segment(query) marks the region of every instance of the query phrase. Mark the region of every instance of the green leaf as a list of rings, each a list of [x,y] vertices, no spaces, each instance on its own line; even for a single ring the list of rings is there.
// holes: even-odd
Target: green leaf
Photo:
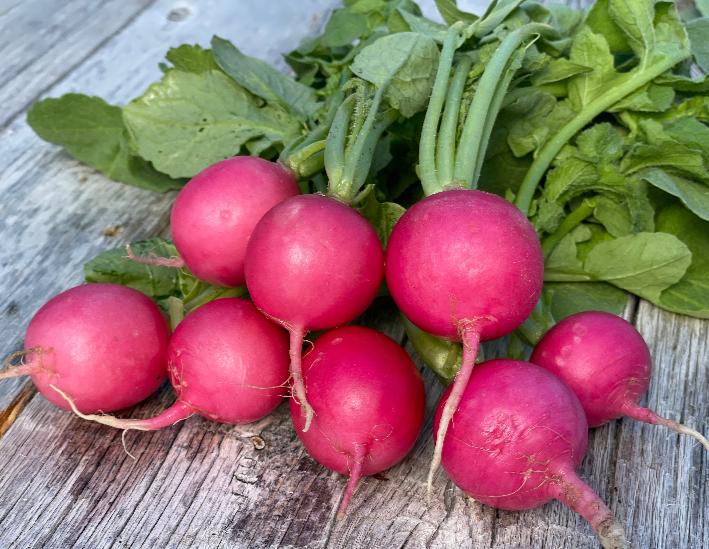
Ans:
[[[546,185],[544,191],[544,197],[550,201],[558,201],[564,203],[570,199],[592,188],[597,187],[599,177],[597,168],[593,163],[585,161],[575,157],[569,157],[564,160],[558,165],[548,172]]]
[[[435,41],[430,37],[411,32],[404,32],[388,35],[380,38],[360,51],[354,60],[351,69],[354,74],[380,87],[388,84],[384,96],[388,103],[406,117],[410,117],[426,107],[432,89],[439,57],[439,51]]]
[[[384,248],[386,248],[390,234],[400,217],[405,213],[406,209],[398,204],[391,202],[381,202],[377,199],[374,185],[368,185],[361,194],[358,210],[370,223],[375,229]]]
[[[191,177],[213,163],[237,154],[244,144],[257,138],[266,137],[274,144],[285,144],[299,135],[300,125],[279,109],[259,106],[253,96],[220,71],[210,71],[200,74],[170,70],[159,83],[152,84],[143,96],[131,102],[124,110],[124,121],[137,152],[145,159],[152,162],[157,169],[174,177]]]
[[[619,112],[627,110],[631,111],[648,112],[663,112],[667,110],[672,106],[675,95],[674,90],[670,87],[662,86],[650,83],[642,88],[627,96],[608,110],[608,112]]]
[[[609,0],[608,12],[611,18],[624,33],[630,46],[639,58],[645,62],[655,45],[655,35],[653,23],[654,15],[654,2],[646,0]]]
[[[621,162],[621,171],[627,175],[632,174],[651,167],[662,167],[676,172],[688,174],[701,179],[709,176],[704,165],[702,152],[675,141],[662,141],[661,143],[655,144],[636,143]]]
[[[435,0],[436,6],[441,16],[449,26],[458,21],[463,21],[467,23],[472,23],[478,19],[476,15],[462,11],[457,6],[456,0]]]
[[[654,233],[644,232],[599,243],[591,249],[584,261],[584,270],[596,280],[605,281],[653,302],[658,302],[661,292],[676,283],[683,277],[692,261],[692,255],[688,247],[676,237],[670,234],[659,232]]]
[[[658,188],[678,198],[684,203],[686,207],[703,220],[709,221],[709,186],[676,175],[672,175],[660,169],[653,168],[644,171],[639,174],[642,178]]]
[[[609,0],[596,0],[593,4],[588,14],[586,23],[593,32],[604,36],[612,52],[617,53],[626,53],[632,51],[625,34],[619,26],[614,21],[609,12]]]
[[[674,105],[670,110],[662,114],[661,120],[672,120],[687,117],[693,117],[700,121],[709,122],[709,97],[697,95]]]
[[[127,286],[142,292],[152,298],[158,300],[179,294],[180,282],[180,269],[147,265],[129,259],[124,247],[103,252],[85,264],[84,269],[85,281],[90,282],[107,282]],[[176,257],[178,254],[174,244],[159,238],[137,242],[131,245],[132,251],[136,256],[147,257]]]
[[[166,59],[172,64],[175,69],[198,74],[207,71],[219,69],[211,50],[205,49],[198,45],[183,44],[182,46],[171,48],[166,55]]]
[[[686,28],[691,44],[692,53],[696,62],[705,73],[709,72],[709,16],[704,16],[706,17],[695,19],[686,24]]]
[[[515,156],[520,157],[541,148],[553,134],[575,115],[567,100],[557,101],[551,94],[531,88],[520,88],[509,94],[509,102],[501,112],[496,122],[496,128],[501,129],[506,127],[508,131],[506,141]]]
[[[696,79],[683,75],[669,72],[657,77],[654,82],[659,85],[669,86],[678,91],[693,93],[704,93],[709,92],[709,76],[704,76]]]
[[[552,315],[557,322],[577,312],[592,310],[603,311],[618,315],[622,314],[629,298],[625,292],[607,283],[590,282],[580,283],[559,283],[549,282],[544,284],[544,290],[550,297]]]
[[[319,109],[321,104],[318,100],[314,89],[298,82],[291,77],[279,71],[267,63],[256,58],[245,55],[230,42],[215,36],[212,40],[214,55],[220,67],[239,84],[255,95],[274,105],[279,105],[297,117],[304,121],[312,117]]]
[[[685,243],[691,251],[693,261],[680,281],[662,292],[658,305],[668,310],[700,318],[709,319],[709,223],[698,218],[677,203],[666,208],[659,213],[656,220],[658,230],[674,235]]]
[[[580,111],[593,100],[611,87],[616,74],[613,56],[605,39],[601,34],[595,34],[589,27],[584,27],[576,36],[572,44],[569,60],[576,64],[592,68],[592,72],[585,72],[574,77],[568,81],[569,98],[575,110]]]
[[[125,247],[102,252],[84,265],[84,274],[86,282],[104,282],[124,285],[140,291],[158,302],[163,309],[168,310],[168,298],[177,298],[184,302],[184,307],[188,312],[212,300],[223,297],[235,297],[244,294],[244,288],[225,288],[213,286],[196,278],[185,268],[170,268],[142,264],[128,258]],[[177,257],[177,250],[172,243],[159,238],[131,243],[131,250],[137,257]]]
[[[700,13],[701,15],[705,17],[709,17],[709,0],[695,0],[694,2],[697,9]]]
[[[593,161],[601,163],[611,163],[617,161],[623,156],[624,150],[623,151],[624,144],[623,139],[618,128],[609,123],[601,123],[595,125],[579,134],[576,139],[576,143],[579,152],[584,160]]]
[[[547,258],[545,262],[545,275],[553,273],[559,279],[559,275],[565,276],[568,275],[572,277],[578,276],[577,280],[590,280],[583,272],[583,266],[581,261],[578,256],[577,244],[591,239],[592,233],[588,226],[583,224],[578,226],[563,238]]]
[[[408,30],[417,33],[428,36],[439,43],[443,43],[447,33],[447,27],[421,16],[416,15],[402,9],[400,9],[399,13],[408,26]]]
[[[594,198],[595,207],[593,213],[595,219],[600,222],[611,235],[618,237],[627,235],[633,233],[633,224],[631,216],[625,203],[609,197],[600,195]]]
[[[67,152],[80,161],[98,170],[109,178],[142,188],[160,192],[181,188],[185,181],[171,178],[155,170],[148,162],[134,155],[130,149],[127,135],[120,108],[108,104],[100,98],[76,94],[68,94],[58,98],[50,98],[34,103],[27,113],[28,124],[44,140],[64,147]]]
[[[604,311],[618,315],[622,314],[629,298],[625,292],[609,284],[598,282],[545,282],[540,302],[530,316],[518,330],[524,337],[528,344],[536,345],[543,335],[558,322],[571,315],[584,311]]]
[[[574,76],[592,71],[593,68],[574,63],[565,58],[561,57],[553,60],[540,70],[532,74],[532,82],[535,86],[562,81]]]
[[[346,9],[338,9],[333,12],[319,41],[326,47],[333,48],[351,45],[357,39],[368,32],[369,26],[366,15],[359,13],[355,13]]]
[[[474,36],[478,38],[482,38],[499,28],[502,22],[522,4],[525,0],[504,0],[506,1],[492,2],[483,16],[473,23],[471,27]]]
[[[701,153],[705,163],[709,165],[709,128],[694,118],[684,117],[673,121],[665,127],[665,132],[667,136],[684,145]]]

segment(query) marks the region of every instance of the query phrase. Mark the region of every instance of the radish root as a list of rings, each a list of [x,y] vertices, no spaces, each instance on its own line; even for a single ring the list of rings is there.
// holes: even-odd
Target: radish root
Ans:
[[[44,350],[40,347],[34,347],[32,348],[15,352],[6,357],[3,361],[3,369],[0,373],[0,380],[29,375],[37,371],[38,367],[35,365],[29,365],[24,362],[24,357],[35,353],[41,356]],[[15,364],[18,359],[20,359],[19,363]]]
[[[363,465],[367,455],[367,447],[364,445],[356,444],[354,455],[352,456],[353,462],[345,491],[337,513],[337,519],[342,519],[344,518],[352,496],[356,489],[362,476]]]
[[[660,416],[650,409],[633,404],[625,407],[624,412],[626,416],[636,420],[655,425],[661,425],[669,428],[677,433],[687,435],[692,437],[702,444],[705,449],[709,452],[709,440],[698,431],[687,426],[666,418]]]
[[[185,266],[184,260],[180,256],[168,258],[153,256],[154,257],[136,256],[133,252],[131,247],[128,243],[126,246],[126,257],[131,260],[137,263],[148,265],[172,268],[181,268]]]
[[[616,519],[611,511],[594,491],[573,471],[565,471],[560,474],[560,480],[556,497],[588,521],[596,533],[604,549],[626,549],[628,545],[623,527]]]
[[[460,329],[463,346],[463,354],[461,367],[453,382],[453,387],[449,395],[441,415],[437,432],[433,457],[430,466],[427,479],[427,496],[430,500],[432,490],[433,478],[441,462],[444,441],[450,423],[459,405],[472,373],[480,344],[480,334],[474,322],[463,322]]]
[[[302,350],[305,333],[305,330],[301,327],[289,327],[290,341],[290,361],[291,373],[293,380],[293,387],[297,401],[300,405],[305,416],[305,423],[303,428],[303,432],[307,432],[310,427],[314,415],[314,411],[308,402],[306,396],[306,392],[302,369]]]

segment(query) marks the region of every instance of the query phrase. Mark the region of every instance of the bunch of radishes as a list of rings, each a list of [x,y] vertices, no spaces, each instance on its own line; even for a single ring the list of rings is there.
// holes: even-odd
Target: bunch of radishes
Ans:
[[[181,261],[207,281],[236,285],[246,283],[253,301],[228,297],[205,304],[186,316],[171,335],[159,308],[140,292],[113,284],[82,285],[54,297],[34,316],[27,330],[24,363],[2,376],[31,375],[40,392],[53,403],[89,419],[123,429],[158,430],[197,413],[210,420],[240,425],[258,421],[274,411],[292,386],[291,416],[298,435],[315,460],[351,478],[339,509],[343,514],[360,477],[381,472],[403,459],[416,441],[425,415],[422,378],[403,349],[387,337],[369,328],[338,327],[318,337],[301,362],[304,331],[334,328],[356,319],[371,303],[383,278],[384,258],[377,236],[364,218],[341,202],[323,195],[298,195],[294,177],[277,164],[251,157],[235,157],[212,166],[193,179],[177,197],[170,223]],[[588,519],[606,547],[623,546],[623,533],[608,509],[575,474],[586,449],[588,424],[596,426],[623,415],[688,431],[637,406],[649,383],[650,359],[646,344],[631,325],[607,313],[580,313],[561,322],[539,342],[530,361],[495,360],[473,367],[479,341],[508,334],[524,320],[540,295],[543,261],[534,231],[524,216],[503,199],[476,190],[440,191],[411,208],[393,229],[387,253],[386,278],[392,296],[407,316],[421,328],[464,343],[463,366],[436,410],[436,452],[431,472],[440,459],[453,481],[476,500],[502,509],[527,509],[557,498]],[[102,415],[137,403],[155,391],[168,374],[177,398],[173,405],[155,418],[138,420]]]
[[[392,298],[410,321],[428,333],[464,344],[461,369],[436,409],[435,447],[429,475],[429,490],[439,462],[462,490],[483,503],[504,509],[528,509],[557,498],[587,518],[605,547],[624,547],[624,533],[609,510],[575,472],[586,451],[588,428],[625,415],[691,434],[709,448],[709,443],[698,433],[637,406],[649,383],[650,357],[643,339],[624,319],[601,313],[582,313],[564,320],[539,342],[530,362],[497,359],[475,366],[480,342],[510,334],[528,317],[540,297],[543,280],[543,255],[534,227],[518,209],[503,198],[474,189],[504,85],[496,96],[476,93],[468,109],[460,109],[469,62],[462,58],[453,72],[455,52],[464,35],[456,23],[448,30],[421,135],[418,171],[427,197],[410,208],[393,227],[385,254],[374,228],[351,206],[367,177],[378,138],[397,114],[381,105],[385,83],[366,101],[367,115],[360,118],[350,147],[343,144],[359,106],[350,94],[333,113],[324,161],[329,181],[328,194],[299,195],[296,177],[280,164],[253,157],[233,157],[211,166],[192,179],[179,194],[172,209],[171,230],[179,258],[132,258],[136,261],[188,269],[200,279],[224,287],[246,286],[250,299],[222,298],[200,306],[178,323],[172,335],[158,307],[138,291],[111,284],[80,285],[53,298],[34,316],[27,330],[23,363],[0,376],[31,375],[40,392],[53,403],[90,420],[123,429],[158,430],[197,414],[214,421],[242,425],[262,420],[290,394],[293,425],[310,454],[324,466],[351,477],[339,507],[343,514],[361,476],[379,473],[403,459],[416,441],[424,419],[424,388],[420,375],[403,349],[386,336],[367,328],[346,325],[364,312],[380,290],[384,276]],[[177,402],[153,419],[121,419],[105,414],[137,403],[155,391],[167,375],[174,389]],[[505,82],[501,76],[524,40],[547,30],[536,23],[509,34],[495,54],[481,79]],[[302,352],[306,333],[327,330]]]

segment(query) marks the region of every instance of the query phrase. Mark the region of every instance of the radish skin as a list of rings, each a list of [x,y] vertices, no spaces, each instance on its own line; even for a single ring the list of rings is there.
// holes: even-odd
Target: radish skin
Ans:
[[[307,331],[327,329],[347,323],[363,313],[377,294],[383,275],[383,251],[375,231],[359,213],[336,199],[320,195],[302,195],[287,200],[270,210],[258,224],[251,237],[246,255],[246,279],[248,290],[256,306],[269,317],[290,331],[291,372],[295,397],[302,405],[305,418],[303,429],[307,432],[312,421],[313,413],[302,377],[301,353],[304,338]]]
[[[297,434],[312,457],[327,468],[350,477],[339,507],[338,517],[344,516],[352,496],[362,476],[376,474],[397,464],[413,447],[422,426],[425,408],[425,395],[421,376],[404,350],[390,338],[372,329],[355,326],[348,326],[332,330],[319,337],[303,360],[304,378],[310,401],[315,413],[311,428],[307,432],[303,428],[305,420],[300,402],[294,399],[290,401],[291,416]]]
[[[402,216],[391,234],[386,256],[386,278],[389,291],[404,315],[419,328],[434,335],[463,343],[462,365],[453,382],[453,388],[440,421],[438,437],[428,477],[429,492],[441,458],[442,446],[451,420],[472,372],[480,342],[496,338],[511,332],[523,322],[532,311],[540,295],[543,281],[543,258],[539,241],[531,224],[513,205],[498,196],[480,191],[459,189],[437,193],[417,203]]]
[[[51,299],[34,315],[26,331],[24,351],[8,358],[5,364],[22,355],[26,363],[2,372],[0,380],[29,374],[39,391],[48,401],[65,410],[71,409],[67,402],[53,387],[57,387],[72,398],[76,408],[86,413],[109,412],[135,405],[156,391],[166,377],[166,355],[169,337],[168,326],[158,307],[145,295],[135,290],[115,284],[96,283],[78,286],[63,292]]]
[[[641,335],[633,326],[622,318],[606,312],[596,311],[587,311],[572,315],[564,319],[547,332],[534,349],[530,361],[552,372],[570,386],[581,402],[591,427],[596,427],[624,416],[651,424],[665,426],[678,433],[692,436],[709,452],[709,440],[696,430],[658,415],[653,411],[638,404],[649,386],[652,369],[652,361],[648,347]]]
[[[253,230],[262,216],[275,205],[300,193],[294,174],[278,163],[251,156],[237,156],[213,164],[192,178],[178,194],[172,209],[170,223],[172,236],[180,257],[174,258],[159,258],[137,257],[128,249],[128,257],[142,263],[160,266],[179,268],[185,266],[197,277],[217,286],[234,287],[241,286],[245,283],[244,267],[247,244]]]
[[[579,400],[565,384],[549,372],[533,364],[511,360],[493,360],[478,365],[474,370],[456,412],[443,445],[442,465],[454,483],[470,496],[484,504],[500,509],[520,510],[538,507],[556,498],[589,521],[606,549],[626,547],[624,531],[606,505],[575,473],[583,458],[587,445],[587,422]],[[450,386],[438,405],[434,426],[438,426],[447,400],[452,391]]]
[[[80,415],[86,419],[119,429],[154,430],[165,428],[196,414],[217,422],[240,425],[254,422],[268,415],[283,401],[288,375],[288,340],[286,332],[268,320],[248,301],[237,298],[224,298],[213,301],[194,310],[177,327],[170,341],[167,355],[170,380],[177,396],[176,402],[157,416],[145,419],[122,419],[107,415]]]

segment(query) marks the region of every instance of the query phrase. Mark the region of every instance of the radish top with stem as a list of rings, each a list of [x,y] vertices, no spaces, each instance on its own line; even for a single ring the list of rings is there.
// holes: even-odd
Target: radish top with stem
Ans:
[[[586,311],[569,316],[553,327],[536,345],[530,361],[552,372],[568,384],[579,398],[592,428],[624,416],[655,425],[663,425],[678,433],[694,437],[709,451],[709,440],[697,431],[674,421],[660,416],[648,408],[639,405],[640,400],[647,390],[652,370],[652,360],[646,344],[640,333],[629,323],[616,315],[599,311]]]
[[[350,207],[367,178],[377,142],[384,131],[398,116],[395,110],[387,108],[380,110],[383,95],[391,79],[387,79],[373,92],[371,85],[355,77],[342,87],[349,94],[337,108],[331,122],[324,152],[324,162],[329,181],[327,195],[310,195],[295,197],[278,205],[262,218],[252,236],[247,253],[246,278],[249,291],[255,303],[263,312],[286,328],[290,334],[290,366],[294,394],[301,406],[305,419],[303,431],[309,430],[314,413],[308,401],[303,380],[301,352],[305,335],[309,330],[330,328],[349,322],[362,313],[375,297],[383,277],[383,251],[375,231],[361,215]]]
[[[512,331],[524,321],[537,302],[543,282],[543,260],[540,245],[532,226],[521,212],[501,198],[475,189],[494,123],[506,91],[530,44],[541,35],[552,34],[553,28],[533,22],[515,30],[505,36],[487,64],[465,117],[459,143],[456,138],[465,83],[471,64],[469,55],[461,53],[451,79],[457,48],[470,29],[457,22],[450,27],[444,42],[432,94],[423,124],[419,153],[421,182],[427,198],[415,205],[402,217],[392,233],[387,254],[387,282],[393,297],[402,311],[415,325],[435,335],[463,342],[461,367],[444,408],[428,479],[429,490],[441,457],[442,445],[451,419],[471,374],[481,341],[502,336]]]

